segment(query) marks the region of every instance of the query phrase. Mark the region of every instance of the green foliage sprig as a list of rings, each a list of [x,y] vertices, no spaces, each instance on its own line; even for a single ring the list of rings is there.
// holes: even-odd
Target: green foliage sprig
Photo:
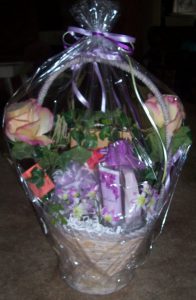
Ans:
[[[98,136],[102,140],[107,139],[112,142],[113,142],[119,139],[119,132],[125,130],[130,129],[132,123],[131,119],[126,116],[126,114],[119,109],[113,111],[99,112],[87,112],[86,114],[82,111],[78,110],[70,111],[65,113],[64,116],[70,130],[70,136],[76,141],[78,145],[88,149],[96,148],[98,144]]]

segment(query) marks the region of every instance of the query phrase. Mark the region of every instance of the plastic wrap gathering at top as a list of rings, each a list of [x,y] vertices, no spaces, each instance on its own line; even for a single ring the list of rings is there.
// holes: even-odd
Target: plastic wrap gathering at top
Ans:
[[[177,96],[140,66],[131,56],[134,49],[135,38],[109,32],[118,14],[118,7],[110,1],[82,1],[72,8],[72,13],[81,27],[69,27],[63,38],[65,48],[63,52],[48,60],[39,68],[35,74],[12,98],[7,104],[4,117],[4,128],[11,156],[15,162],[23,185],[27,193],[41,217],[52,226],[67,230],[83,230],[87,232],[131,235],[142,228],[151,227],[159,219],[163,226],[173,191],[190,144],[189,130],[184,121],[185,115],[182,104]],[[70,38],[73,42],[68,45]]]

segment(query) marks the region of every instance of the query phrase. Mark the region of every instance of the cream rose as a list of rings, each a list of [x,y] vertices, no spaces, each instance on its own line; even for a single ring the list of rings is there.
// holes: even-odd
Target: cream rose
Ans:
[[[183,106],[180,101],[178,97],[174,95],[163,95],[163,98],[168,109],[170,120],[169,124],[168,125],[168,132],[169,132],[171,136],[177,129],[179,129],[185,116]],[[150,97],[145,103],[156,125],[160,128],[164,126],[164,119],[162,110],[156,98],[157,97]]]
[[[5,112],[5,132],[8,138],[13,141],[22,141],[27,143],[31,145],[49,145],[53,141],[44,134],[48,132],[52,129],[53,125],[53,115],[48,109],[41,106],[37,103],[36,99],[30,99],[19,103],[15,103],[8,106]]]

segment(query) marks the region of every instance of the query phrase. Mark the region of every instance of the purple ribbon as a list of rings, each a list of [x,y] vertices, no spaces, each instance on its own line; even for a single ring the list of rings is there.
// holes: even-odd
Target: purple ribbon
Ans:
[[[102,95],[101,107],[101,111],[104,112],[106,111],[106,93],[104,84],[99,68],[97,63],[95,61],[93,64],[95,72],[99,81],[101,87]],[[72,81],[72,88],[74,93],[77,98],[85,107],[90,108],[90,104],[89,103],[82,94],[79,90],[75,81],[75,78]],[[77,70],[74,70],[74,74],[76,71]],[[78,66],[75,67],[78,69]],[[72,76],[74,77],[76,76]]]
[[[135,39],[134,37],[120,34],[111,33],[98,31],[99,30],[95,31],[87,30],[82,28],[70,26],[69,28],[68,26],[68,31],[63,35],[63,39],[65,48],[67,48],[69,46],[65,41],[64,39],[67,34],[69,34],[75,38],[78,41],[80,38],[77,34],[84,36],[90,37],[91,36],[99,36],[104,38],[114,43],[123,50],[128,53],[131,54],[133,53],[134,48],[133,44],[135,43]]]
[[[102,92],[102,98],[101,107],[101,111],[104,112],[106,111],[106,93],[104,84],[102,78],[98,65],[95,61],[94,63],[95,72],[97,75],[98,79],[101,86]]]
[[[183,154],[183,150],[182,149],[178,149],[178,151],[172,156],[170,161],[168,165],[167,174],[166,180],[165,183],[165,192],[167,193],[169,190],[170,185],[171,181],[171,173],[170,175],[172,168],[175,164],[180,158]]]
[[[81,36],[91,37],[93,36],[97,36],[102,37],[106,39],[115,44],[127,53],[132,55],[134,49],[133,44],[135,42],[135,38],[128,36],[124,35],[98,31],[92,31],[77,27],[68,27],[68,31],[63,35],[63,40],[65,49],[69,46],[71,46],[66,42],[65,41],[65,37],[68,33],[69,34],[74,37],[77,42],[81,39]],[[104,112],[106,111],[106,93],[104,84],[101,73],[99,69],[98,65],[95,61],[93,64],[94,68],[96,74],[101,87],[102,95],[101,107],[101,111]],[[75,76],[74,74],[72,82],[72,86],[73,92],[77,98],[85,107],[90,108],[90,104],[89,103],[82,94],[79,90],[75,81]],[[118,59],[119,55],[115,53],[112,53],[112,58],[111,58],[111,54],[106,54],[108,59],[112,59],[113,58]],[[116,94],[114,90],[112,88],[113,95],[117,104],[117,106],[120,106],[120,103]],[[102,54],[100,50],[98,49],[94,49],[91,54],[97,52],[97,56]],[[74,73],[76,73],[75,67],[74,69]],[[78,70],[78,65],[77,68]]]
[[[76,82],[76,75],[80,67],[81,66],[77,64],[72,67],[73,73],[73,77],[71,81],[72,88],[73,92],[76,97],[85,107],[90,108],[90,104],[89,103],[82,94],[78,88]]]

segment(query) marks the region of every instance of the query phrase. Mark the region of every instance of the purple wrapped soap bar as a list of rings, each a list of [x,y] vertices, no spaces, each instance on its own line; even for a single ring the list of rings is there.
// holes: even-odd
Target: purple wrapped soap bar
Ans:
[[[135,155],[132,144],[126,140],[119,140],[114,143],[109,145],[107,153],[104,159],[104,167],[102,166],[99,167],[101,187],[103,202],[104,212],[108,214],[112,220],[110,223],[114,224],[120,219],[125,218],[125,222],[128,224],[132,223],[134,226],[135,221],[140,218],[141,212],[141,208],[138,208],[137,201],[139,195],[139,191],[138,184],[135,174],[138,170],[141,170],[145,168],[145,164]]]

